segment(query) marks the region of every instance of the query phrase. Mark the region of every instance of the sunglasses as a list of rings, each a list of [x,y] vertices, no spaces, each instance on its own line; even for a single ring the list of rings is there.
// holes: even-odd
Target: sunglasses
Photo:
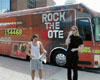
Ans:
[[[71,31],[76,31],[76,29],[71,29]]]

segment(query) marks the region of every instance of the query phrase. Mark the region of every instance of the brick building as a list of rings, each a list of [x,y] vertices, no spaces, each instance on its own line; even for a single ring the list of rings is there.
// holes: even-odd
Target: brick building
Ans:
[[[52,6],[56,4],[54,1],[55,0],[0,0],[0,13],[4,13],[8,11],[14,11],[26,9],[35,8],[39,7]]]
[[[11,11],[21,10],[26,9],[35,8],[40,7],[51,6],[55,5],[55,2],[52,0],[11,0]]]

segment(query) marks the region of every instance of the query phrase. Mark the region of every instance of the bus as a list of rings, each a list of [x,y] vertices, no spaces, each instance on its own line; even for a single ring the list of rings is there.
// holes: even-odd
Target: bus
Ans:
[[[90,9],[85,5],[80,3],[80,4],[65,5],[59,6],[42,7],[42,8],[29,9],[18,11],[10,12],[3,14],[0,15],[0,54],[3,55],[7,55],[13,57],[24,59],[29,59],[29,56],[27,56],[25,51],[26,49],[26,47],[31,40],[32,35],[34,34],[38,34],[40,38],[39,38],[43,44],[48,53],[47,58],[48,62],[50,62],[56,65],[61,66],[65,66],[66,64],[67,55],[66,57],[67,46],[65,45],[64,44],[71,26],[77,26],[79,30],[79,34],[81,35],[83,39],[84,47],[83,49],[79,51],[79,60],[78,65],[79,67],[96,68],[100,68],[100,13],[98,12],[96,12]]]

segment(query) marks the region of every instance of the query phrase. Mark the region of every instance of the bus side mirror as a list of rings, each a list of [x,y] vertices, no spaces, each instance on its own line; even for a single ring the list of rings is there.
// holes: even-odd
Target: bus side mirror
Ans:
[[[100,32],[98,37],[99,39],[100,42]]]
[[[96,25],[92,24],[92,28],[93,27]]]

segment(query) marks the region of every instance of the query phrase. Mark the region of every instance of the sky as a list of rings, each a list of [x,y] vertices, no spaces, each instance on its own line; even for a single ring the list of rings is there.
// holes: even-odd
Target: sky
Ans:
[[[100,0],[76,0],[77,3],[83,3],[90,8],[98,12],[100,12]],[[63,5],[64,4],[66,0],[54,0],[56,3],[56,5]]]
[[[0,2],[0,13],[4,13],[5,11],[10,10],[10,0],[0,0],[1,3],[2,1],[2,5]]]

